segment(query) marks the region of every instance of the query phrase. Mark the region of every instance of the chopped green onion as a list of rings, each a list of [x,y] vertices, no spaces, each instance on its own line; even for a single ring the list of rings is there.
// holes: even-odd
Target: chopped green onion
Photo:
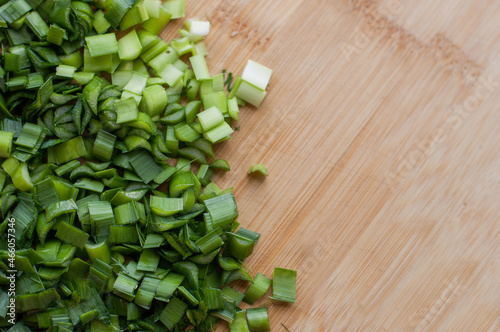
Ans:
[[[85,46],[84,51],[84,72],[96,72],[101,71],[112,72],[113,67],[112,60],[112,54],[107,54],[105,55],[92,57],[89,50]]]
[[[142,251],[142,252],[137,265],[137,270],[142,271],[151,272],[155,272],[158,266],[159,260],[160,260],[160,256],[153,250],[149,249],[146,249]]]
[[[215,143],[223,140],[227,137],[234,132],[230,125],[229,125],[225,122],[223,122],[214,128],[208,131],[203,133],[204,138],[208,140],[213,143]]]
[[[218,160],[214,160],[210,165],[210,169],[211,168],[224,171],[224,172],[228,172],[230,169],[229,163],[226,160],[222,159],[216,159]]]
[[[235,280],[252,281],[241,261],[251,254],[260,234],[239,227],[237,206],[231,188],[223,190],[211,181],[215,170],[229,171],[229,165],[224,159],[216,159],[212,145],[229,139],[232,132],[231,119],[238,120],[239,106],[247,102],[257,106],[264,99],[272,70],[250,61],[232,86],[232,73],[210,76],[206,60],[208,53],[203,40],[210,30],[210,22],[197,19],[186,20],[178,38],[167,41],[158,36],[170,19],[185,17],[185,0],[100,0],[96,2],[61,0],[11,0],[0,7],[0,18],[3,64],[0,68],[0,111],[5,119],[0,120],[0,189],[2,193],[0,211],[4,217],[0,233],[6,233],[9,219],[15,219],[16,254],[13,267],[19,271],[16,310],[23,315],[11,330],[46,329],[56,331],[88,330],[111,331],[122,329],[149,331],[162,329],[158,320],[169,330],[184,330],[189,324],[201,331],[209,330],[221,319],[227,321],[233,330],[249,331],[244,314],[237,306],[243,300],[253,303],[269,288],[269,279],[258,273],[246,294],[221,286]],[[285,293],[289,280],[275,271],[273,283],[273,298],[290,302],[295,293]],[[251,330],[266,330],[267,310],[248,310]],[[0,267],[4,272],[9,268],[5,249]],[[5,286],[0,292],[0,305],[8,302]],[[138,24],[143,27],[117,34],[111,28],[125,30]],[[6,273],[0,271],[0,283],[8,285]],[[0,318],[6,318],[6,311],[0,306]],[[190,169],[199,167],[196,177]],[[189,64],[181,57],[189,54]]]
[[[197,20],[198,19],[189,19],[185,21],[185,25],[189,32],[195,35],[203,36],[207,36],[209,34],[210,28],[210,22]]]
[[[12,144],[14,136],[14,132],[0,131],[0,157],[6,158],[10,157],[12,149]]]
[[[173,65],[169,64],[165,66],[162,71],[158,73],[161,78],[170,86],[174,86],[178,82],[180,81],[183,75],[183,72],[178,69]]]
[[[77,68],[72,66],[63,65],[59,65],[56,69],[56,75],[60,77],[73,78]]]
[[[232,193],[230,193],[209,199],[204,202],[212,221],[214,228],[223,227],[231,223],[235,220],[238,215],[238,212],[236,204],[235,199]]]
[[[108,132],[103,130],[99,130],[93,148],[93,155],[99,159],[105,161],[109,161],[111,158],[116,140],[116,136]]]
[[[233,321],[229,323],[230,331],[233,332],[250,332],[247,322],[245,311],[239,311],[235,313]]]
[[[189,58],[195,75],[197,80],[201,81],[210,79],[210,75],[207,66],[205,59],[202,55],[196,55]]]
[[[238,87],[232,87],[236,91],[235,96],[242,99],[247,102],[255,106],[255,107],[259,107],[265,97],[267,93],[266,91],[259,88],[248,82],[242,79]]]
[[[149,277],[145,277],[142,282],[141,285],[137,291],[136,296],[133,302],[146,309],[150,308],[157,290],[162,280],[158,279]]]
[[[76,168],[81,165],[79,161],[77,160],[73,160],[55,169],[55,173],[59,176],[62,176],[72,171]]]
[[[2,15],[6,22],[10,24],[17,20],[27,13],[32,9],[28,2],[27,2],[23,0],[20,0],[16,1],[8,2],[8,3],[1,8],[3,8]]]
[[[91,224],[91,234],[97,237],[97,241],[102,241],[107,239],[109,235],[109,228],[115,221],[111,204],[108,202],[102,201],[88,202],[88,206]]]
[[[37,37],[41,40],[45,39],[49,31],[49,28],[43,19],[38,12],[34,11],[31,11],[26,17],[26,21],[31,30],[34,32]]]
[[[101,182],[85,178],[83,178],[78,180],[74,183],[74,187],[82,189],[84,189],[95,192],[100,193],[104,190],[105,185]]]
[[[95,75],[95,73],[89,72],[77,72],[73,74],[73,79],[79,83],[79,84],[84,85],[88,84],[94,77]]]
[[[249,256],[253,253],[254,247],[256,242],[255,241],[233,233],[229,241],[228,248],[228,252],[234,257],[238,259],[243,260]]]
[[[271,299],[284,302],[295,303],[296,293],[296,281],[297,271],[281,268],[275,268],[273,274],[273,278],[272,295]]]
[[[145,183],[149,183],[159,175],[164,169],[156,163],[149,153],[145,151],[140,151],[134,158],[130,160],[130,164],[137,174],[142,180]]]
[[[254,164],[249,168],[248,173],[249,174],[256,172],[257,172],[265,176],[268,176],[269,174],[267,169],[264,165],[260,164]]]
[[[223,114],[221,112],[217,107],[213,106],[198,114],[197,116],[202,127],[205,132],[210,130],[216,127],[221,124],[224,120]]]
[[[202,98],[203,104],[205,109],[208,109],[212,107],[217,107],[222,113],[226,114],[228,113],[227,106],[227,98],[225,92],[220,91],[222,92],[214,92],[206,93],[202,94]]]
[[[157,18],[152,17],[143,23],[142,27],[149,32],[155,35],[158,35],[163,29],[165,27],[172,17],[172,14],[168,12],[165,8],[161,7],[160,7]]]
[[[241,293],[242,292],[237,291],[230,287],[225,287],[222,291],[222,295],[224,299],[225,300],[234,303],[237,307],[245,297],[245,294]]]
[[[238,103],[236,97],[232,98],[227,100],[227,107],[229,115],[231,118],[237,121],[239,121],[239,110]]]
[[[248,322],[248,325],[251,331],[259,332],[263,332],[270,331],[269,319],[268,317],[267,308],[263,308],[247,309],[246,314]]]
[[[116,39],[116,35],[113,33],[106,34],[98,35],[95,36],[85,37],[88,49],[92,57],[97,57],[105,55],[113,54],[118,52],[118,43]]]
[[[159,319],[169,330],[172,330],[174,327],[181,319],[185,313],[188,307],[187,305],[176,297],[173,297],[161,313]]]
[[[178,287],[184,281],[184,276],[171,272],[169,272],[166,277],[163,278],[156,292],[155,299],[157,299],[164,302],[168,302],[170,298]]]
[[[115,243],[119,244],[124,243],[137,243],[139,239],[136,227],[132,225],[127,226],[119,225],[111,225],[110,228],[109,240],[108,238],[109,243]]]
[[[108,247],[106,242],[100,242],[95,244],[88,242],[85,245],[85,249],[88,256],[91,262],[93,262],[97,259],[99,259],[105,263],[108,264],[112,263],[111,262],[111,253],[109,247]]]
[[[100,34],[108,30],[111,26],[111,25],[107,20],[104,15],[105,15],[103,11],[99,10],[93,13],[93,26],[97,33]]]
[[[48,163],[53,162],[57,164],[61,164],[81,157],[87,154],[87,151],[82,137],[78,136],[63,143],[58,145],[53,146],[48,148]]]
[[[202,296],[204,301],[208,308],[208,310],[212,310],[221,309],[223,308],[223,301],[222,292],[220,289],[216,288],[201,288]]]
[[[140,104],[140,110],[145,113],[152,117],[154,117],[161,114],[167,105],[168,99],[167,95],[165,91],[161,86],[157,85],[153,85],[145,88],[142,93],[143,97]]]
[[[184,122],[181,122],[174,127],[175,136],[179,141],[186,142],[192,142],[199,138],[200,136],[196,131]]]
[[[246,292],[243,300],[247,303],[252,304],[262,297],[267,291],[271,285],[271,280],[262,274],[258,272],[252,283]]]
[[[212,231],[208,233],[204,236],[198,240],[196,241],[196,245],[198,245],[202,253],[206,255],[214,250],[215,250],[223,246],[224,243],[220,235],[218,230],[212,230]]]
[[[53,203],[47,207],[46,211],[47,221],[51,221],[57,217],[67,213],[76,212],[78,208],[75,202],[72,199],[68,199],[70,200],[58,201]]]
[[[136,103],[134,99],[132,98],[126,98],[128,99],[123,99],[116,101],[117,118],[116,122],[119,123],[124,123],[137,120],[138,116],[138,108]]]
[[[272,70],[252,60],[248,60],[248,61],[241,76],[241,78],[245,81],[262,90],[266,90],[273,72]]]
[[[175,19],[180,18],[185,16],[185,0],[168,0],[163,3],[163,8],[164,8],[172,15],[172,19]]]
[[[113,27],[116,29],[128,10],[132,6],[133,2],[129,0],[110,0],[106,5],[107,9],[104,16],[111,25]]]
[[[82,249],[87,241],[89,237],[89,235],[81,230],[64,222],[59,225],[55,237],[67,243]]]
[[[118,296],[128,301],[132,301],[135,296],[135,291],[138,286],[138,281],[120,272],[114,283],[113,288],[113,293]]]
[[[148,14],[149,17],[152,18],[158,18],[159,16],[159,12],[161,4],[161,1],[157,0],[145,0],[144,3],[144,5]]]
[[[146,86],[147,80],[147,75],[142,74],[138,72],[133,72],[132,77],[124,88],[124,90],[135,93],[140,95]]]
[[[143,1],[139,1],[138,3],[131,8],[127,12],[120,22],[120,28],[121,30],[125,30],[148,19],[149,17],[146,9],[144,5],[143,6]]]
[[[170,198],[155,196],[151,196],[150,199],[151,200],[150,205],[151,209],[156,215],[163,216],[168,216],[173,215],[183,210],[183,200],[179,198]]]
[[[142,46],[135,30],[133,30],[118,41],[118,52],[121,60],[133,60],[137,58],[140,54],[142,50]]]

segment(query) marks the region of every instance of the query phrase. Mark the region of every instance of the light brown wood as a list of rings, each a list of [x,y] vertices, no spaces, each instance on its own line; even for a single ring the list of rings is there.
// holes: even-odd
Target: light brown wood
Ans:
[[[263,234],[254,254],[248,261],[254,276],[258,271],[271,276],[274,265],[298,270],[298,291],[296,305],[269,304],[272,331],[284,331],[281,322],[293,331],[500,331],[500,153],[499,149],[500,97],[500,2],[493,0],[418,1],[324,0],[225,0],[187,1],[187,17],[208,17],[213,23],[206,44],[210,54],[208,62],[211,73],[216,75],[224,68],[240,74],[248,58],[275,69],[268,95],[261,108],[244,107],[240,113],[240,129],[231,140],[217,148],[217,156],[228,159],[232,168],[230,173],[216,176],[215,181],[223,188],[234,186],[242,225]],[[271,175],[264,181],[247,176],[246,171],[252,163],[264,163]],[[165,39],[176,34],[177,21],[164,32]],[[218,331],[228,330],[226,325],[220,325]]]

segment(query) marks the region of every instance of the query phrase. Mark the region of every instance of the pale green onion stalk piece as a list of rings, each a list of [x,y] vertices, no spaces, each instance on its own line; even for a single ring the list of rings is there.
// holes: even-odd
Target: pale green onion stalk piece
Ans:
[[[185,26],[188,31],[192,34],[198,36],[206,36],[209,34],[210,30],[210,22],[206,21],[202,21],[197,19],[187,19],[184,23]]]
[[[162,7],[172,15],[171,19],[175,19],[180,18],[185,16],[185,6],[186,0],[168,0],[164,2],[163,3]]]
[[[247,82],[262,90],[266,90],[273,72],[270,68],[264,66],[252,60],[248,60],[247,64],[241,76],[242,79]]]
[[[248,173],[249,174],[253,174],[251,173],[257,172],[265,176],[268,176],[269,174],[268,170],[267,169],[264,165],[260,164],[254,164],[249,168]]]
[[[198,113],[197,117],[202,127],[203,131],[208,131],[221,124],[224,120],[223,114],[221,112],[217,107],[214,106],[202,112]]]
[[[235,91],[235,96],[251,104],[256,107],[259,107],[262,102],[267,94],[266,90],[261,89],[250,83],[242,79],[241,80],[238,86],[232,87]]]
[[[97,32],[99,34],[103,33],[111,27],[111,25],[106,19],[104,16],[104,12],[101,10],[97,10],[99,11],[94,12],[93,25],[94,28]]]
[[[118,41],[118,53],[121,60],[135,60],[140,54],[142,50],[142,47],[136,31],[137,30],[133,30],[119,40]]]
[[[56,75],[61,77],[72,78],[73,78],[77,68],[72,66],[64,65],[59,65],[56,69]]]
[[[210,79],[210,75],[208,69],[204,56],[200,55],[196,55],[189,58],[191,64],[197,80],[206,80]]]
[[[115,104],[116,106],[117,119],[116,121],[118,124],[127,122],[136,121],[138,117],[139,111],[135,99],[131,97],[126,99],[117,100]]]
[[[100,56],[113,54],[118,52],[118,43],[116,39],[116,35],[113,33],[105,34],[87,37],[85,38],[89,52],[92,57],[96,57]]]

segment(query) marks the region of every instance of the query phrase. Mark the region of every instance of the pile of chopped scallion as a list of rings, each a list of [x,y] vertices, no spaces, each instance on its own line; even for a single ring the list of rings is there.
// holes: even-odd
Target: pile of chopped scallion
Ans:
[[[239,106],[247,102],[258,107],[264,99],[272,70],[250,60],[242,73],[232,83],[232,75],[210,75],[205,58],[207,54],[203,39],[209,32],[210,22],[196,19],[186,20],[178,38],[167,43],[158,36],[170,20],[185,17],[185,0],[95,0],[2,0],[0,8],[1,65],[0,70],[0,212],[3,218],[0,228],[0,331],[209,331],[221,320],[228,322],[231,331],[269,331],[267,307],[240,310],[240,301],[252,304],[265,295],[272,283],[272,300],[295,303],[296,271],[275,267],[272,280],[260,273],[252,280],[242,261],[252,254],[260,234],[239,226],[237,205],[231,188],[222,190],[211,179],[216,171],[229,171],[228,162],[214,157],[212,145],[228,139],[233,132],[231,121],[238,121]],[[226,284],[239,279],[250,283],[245,294]],[[268,172],[261,165],[251,171]],[[116,36],[115,30],[123,30],[121,39]]]

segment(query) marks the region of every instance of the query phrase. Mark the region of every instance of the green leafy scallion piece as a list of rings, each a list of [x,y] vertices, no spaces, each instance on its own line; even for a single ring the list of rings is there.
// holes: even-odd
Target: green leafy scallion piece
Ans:
[[[107,240],[110,232],[109,228],[115,221],[113,211],[110,202],[102,201],[97,201],[93,202],[89,202],[88,207],[91,224],[91,234],[94,235],[99,242]]]
[[[0,131],[0,157],[5,158],[6,158],[10,157],[12,150],[12,144],[14,136],[14,132]]]
[[[67,200],[55,202],[48,206],[46,210],[47,221],[51,221],[57,217],[61,216],[61,215],[73,212],[76,212],[78,208],[76,204],[73,199],[68,199],[70,200]]]
[[[156,215],[165,217],[173,215],[183,210],[183,199],[179,198],[171,198],[155,196],[150,196],[150,205],[151,209]]]
[[[168,329],[172,330],[177,323],[179,322],[189,306],[183,302],[176,297],[173,297],[169,302],[165,308],[161,313],[159,319]]]
[[[270,331],[270,327],[267,309],[265,306],[264,308],[246,309],[246,314],[248,322],[248,325],[251,331],[262,332]]]
[[[273,272],[272,295],[271,299],[284,302],[295,303],[296,295],[296,283],[297,271],[283,268],[276,267]]]
[[[117,118],[116,123],[124,123],[134,121],[138,119],[139,111],[136,102],[134,98],[130,97],[131,98],[123,99],[116,101]]]
[[[267,291],[271,285],[271,280],[262,274],[258,272],[252,283],[246,292],[243,300],[247,303],[252,304],[262,297]]]
[[[196,242],[202,253],[206,255],[215,250],[223,246],[224,245],[224,241],[222,239],[220,235],[223,232],[219,229],[215,229],[217,230],[213,230],[202,237],[198,240]]]
[[[214,228],[220,227],[222,228],[230,224],[235,220],[238,215],[238,211],[233,193],[229,193],[223,195],[212,198],[205,201],[204,203],[211,218]]]
[[[155,162],[153,158],[147,151],[141,150],[136,156],[129,161],[131,166],[144,183],[149,183],[159,175],[163,170],[163,168]]]
[[[162,280],[156,291],[155,299],[165,302],[168,302],[173,295],[175,291],[180,285],[184,281],[184,276],[182,275],[171,272],[169,272]]]
[[[109,161],[111,158],[116,140],[116,136],[104,130],[99,130],[93,148],[93,155],[99,159],[103,161]]]
[[[233,321],[229,323],[230,331],[233,332],[250,332],[247,321],[245,311],[239,311],[235,313]]]

